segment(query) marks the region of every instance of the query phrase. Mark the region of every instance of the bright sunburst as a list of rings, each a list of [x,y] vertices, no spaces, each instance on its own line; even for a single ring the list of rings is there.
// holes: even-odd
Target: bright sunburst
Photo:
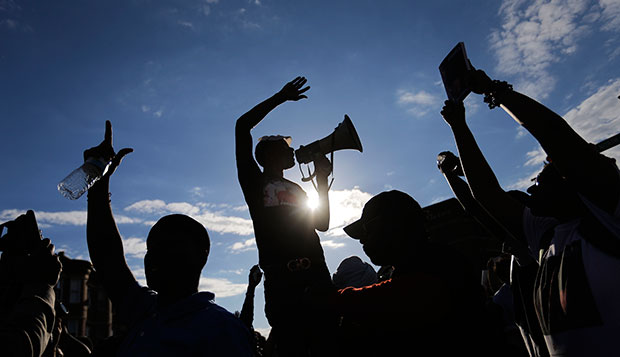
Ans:
[[[315,191],[309,191],[308,194],[308,198],[306,203],[308,207],[312,210],[315,210],[319,205],[319,200],[318,193]]]

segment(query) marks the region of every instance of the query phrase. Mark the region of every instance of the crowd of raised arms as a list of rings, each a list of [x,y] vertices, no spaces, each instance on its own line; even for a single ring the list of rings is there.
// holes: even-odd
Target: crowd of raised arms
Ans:
[[[578,135],[561,116],[503,82],[490,79],[484,71],[472,69],[466,74],[467,84],[474,94],[483,95],[490,108],[500,106],[538,141],[548,156],[545,165],[527,192],[503,190],[468,126],[462,101],[447,100],[440,113],[453,134],[459,154],[446,151],[439,154],[438,167],[464,210],[495,238],[504,242],[504,253],[489,260],[488,270],[500,284],[483,286],[479,270],[461,252],[430,240],[422,208],[409,194],[396,190],[381,192],[366,202],[360,218],[344,228],[345,233],[360,243],[369,261],[382,268],[378,271],[357,255],[343,260],[333,275],[328,269],[317,231],[327,231],[330,222],[328,177],[333,167],[324,155],[314,157],[320,209],[308,210],[304,189],[284,177],[284,171],[296,164],[289,137],[274,135],[260,138],[255,146],[251,132],[273,109],[286,102],[304,100],[309,87],[305,78],[299,76],[237,119],[235,129],[235,154],[239,181],[253,224],[260,263],[250,268],[247,292],[240,313],[233,314],[214,302],[214,294],[199,290],[199,281],[210,252],[210,238],[204,226],[189,216],[177,214],[161,217],[149,231],[144,265],[147,287],[139,284],[126,263],[120,234],[111,208],[109,183],[124,158],[133,149],[113,149],[111,122],[106,122],[103,143],[84,151],[84,158],[102,158],[110,163],[105,173],[88,191],[86,239],[91,261],[115,310],[115,322],[126,328],[94,346],[69,334],[57,311],[54,289],[63,267],[49,239],[36,239],[23,244],[35,218],[31,211],[4,225],[9,229],[4,237],[0,265],[0,356],[493,356],[620,356],[616,343],[620,332],[620,173],[615,161]],[[266,337],[253,328],[254,290],[264,280],[265,313],[271,329]]]

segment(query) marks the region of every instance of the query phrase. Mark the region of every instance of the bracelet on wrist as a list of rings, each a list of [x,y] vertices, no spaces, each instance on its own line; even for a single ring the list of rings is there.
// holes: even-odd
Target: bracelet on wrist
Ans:
[[[513,90],[513,86],[505,81],[493,80],[491,86],[491,90],[484,95],[484,102],[488,104],[489,109],[493,109],[501,104],[501,97],[505,94]]]

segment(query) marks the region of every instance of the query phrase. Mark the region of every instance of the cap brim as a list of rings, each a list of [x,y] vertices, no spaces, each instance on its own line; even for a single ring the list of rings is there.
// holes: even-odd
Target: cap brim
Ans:
[[[360,219],[343,228],[343,229],[347,235],[354,239],[361,239],[364,235],[363,221]]]

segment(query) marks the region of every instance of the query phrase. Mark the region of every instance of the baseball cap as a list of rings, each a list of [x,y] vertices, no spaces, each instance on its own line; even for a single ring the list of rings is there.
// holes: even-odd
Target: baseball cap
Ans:
[[[355,239],[360,239],[366,235],[365,224],[380,216],[389,217],[391,220],[398,219],[402,220],[405,225],[417,225],[424,224],[424,218],[421,207],[416,200],[406,193],[396,190],[382,192],[370,199],[364,206],[361,218],[343,228],[346,234]]]
[[[290,146],[292,142],[292,137],[290,136],[274,135],[270,135],[268,136],[263,136],[258,139],[258,142],[265,142],[283,140]]]

